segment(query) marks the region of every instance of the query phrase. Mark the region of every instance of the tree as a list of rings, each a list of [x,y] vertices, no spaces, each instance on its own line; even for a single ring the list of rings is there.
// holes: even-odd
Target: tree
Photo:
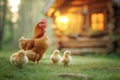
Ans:
[[[7,4],[7,0],[0,0],[0,49],[2,49],[2,42],[4,30],[6,18],[6,10]]]

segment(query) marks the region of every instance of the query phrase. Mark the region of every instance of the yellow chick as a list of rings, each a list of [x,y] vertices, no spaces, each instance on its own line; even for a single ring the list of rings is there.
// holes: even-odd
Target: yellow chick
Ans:
[[[13,53],[10,57],[10,63],[17,67],[18,67],[22,68],[27,62],[28,64],[28,59],[26,55],[26,52],[23,50],[18,51],[17,53]]]
[[[50,56],[50,60],[55,64],[57,64],[61,59],[61,57],[59,53],[61,52],[58,50],[54,50],[52,55]]]
[[[71,61],[72,61],[71,52],[67,50],[68,51],[65,51],[62,58],[61,57],[61,62],[62,62],[64,66],[68,66]]]

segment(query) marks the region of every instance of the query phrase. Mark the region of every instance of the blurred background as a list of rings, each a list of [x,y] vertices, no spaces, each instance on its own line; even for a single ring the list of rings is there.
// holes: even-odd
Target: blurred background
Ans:
[[[36,23],[39,22],[41,18],[46,18],[48,22],[47,33],[51,43],[53,49],[59,49],[63,51],[67,49],[68,50],[75,54],[80,54],[89,52],[102,53],[108,53],[115,52],[119,54],[120,52],[119,47],[120,49],[120,1],[118,0],[67,0],[18,0],[0,0],[0,49],[1,49],[7,46],[8,47],[15,49],[13,48],[18,48],[18,41],[21,36],[23,36],[27,38],[31,38],[33,35],[33,28]]]

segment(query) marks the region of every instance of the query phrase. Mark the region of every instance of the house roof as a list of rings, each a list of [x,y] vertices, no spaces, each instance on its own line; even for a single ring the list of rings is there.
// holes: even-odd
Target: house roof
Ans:
[[[75,10],[76,11],[80,10],[80,6],[87,5],[91,5],[97,3],[101,2],[99,3],[106,1],[113,1],[118,5],[120,5],[120,0],[48,0],[48,1],[45,6],[43,11],[45,15],[46,14],[47,16],[48,10],[51,8],[55,10],[51,13],[55,13],[53,12],[59,10],[60,11],[64,11],[69,10],[70,11]]]

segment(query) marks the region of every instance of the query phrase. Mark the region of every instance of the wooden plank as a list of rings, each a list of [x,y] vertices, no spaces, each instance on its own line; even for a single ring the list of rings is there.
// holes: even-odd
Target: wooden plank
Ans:
[[[110,50],[107,48],[73,48],[75,49],[71,48],[62,48],[61,50],[62,52],[66,50],[72,51],[71,52],[73,55],[76,54],[91,53],[101,53],[101,54],[105,53],[105,54],[109,52]]]
[[[66,47],[71,48],[76,48],[89,47],[104,47],[108,45],[108,43],[104,42],[106,43],[102,42],[79,42],[81,43],[73,42],[62,42],[60,45],[61,47],[68,48]]]
[[[77,38],[73,39],[73,38],[64,37],[58,41],[61,43],[59,44],[60,48],[63,52],[65,50],[69,50],[74,54],[91,53],[91,52],[96,53],[107,53],[111,51],[112,50],[112,46],[111,42],[110,37],[106,36],[105,37],[97,38],[82,37]]]
[[[58,38],[58,41],[61,42],[69,42],[67,41],[72,42],[106,42],[111,39],[109,38],[111,37],[106,36],[106,37],[95,38],[83,37],[79,37],[75,39],[66,37],[60,38]]]
[[[59,40],[59,46],[62,48],[82,48],[87,47],[85,48],[96,47],[108,47],[109,45],[110,44],[111,44],[111,42],[110,38],[107,37],[103,38],[90,38],[86,37],[88,38],[82,38],[72,39],[68,38],[70,39],[66,38]],[[110,45],[110,47],[111,46],[113,45]]]

